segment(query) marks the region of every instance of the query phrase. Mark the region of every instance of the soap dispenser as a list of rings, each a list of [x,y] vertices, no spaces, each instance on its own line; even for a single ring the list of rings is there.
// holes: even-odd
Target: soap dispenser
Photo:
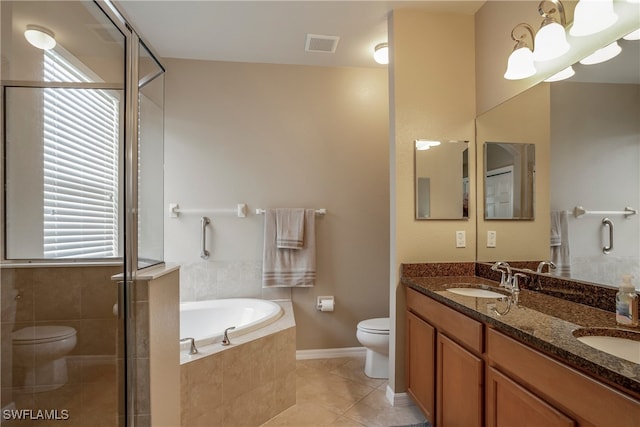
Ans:
[[[625,275],[616,295],[616,321],[619,325],[628,326],[638,326],[638,296],[632,283],[630,275]]]

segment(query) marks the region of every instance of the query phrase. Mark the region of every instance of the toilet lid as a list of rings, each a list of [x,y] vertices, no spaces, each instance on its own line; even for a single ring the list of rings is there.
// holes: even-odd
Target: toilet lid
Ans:
[[[366,331],[379,334],[384,333],[388,333],[390,326],[390,318],[386,317],[387,318],[376,318],[364,320],[358,323],[357,328],[362,331]]]
[[[70,337],[76,334],[76,330],[74,328],[66,326],[36,326],[32,327],[26,327],[12,333],[13,342],[17,344],[24,344],[34,342],[42,342],[65,339]]]

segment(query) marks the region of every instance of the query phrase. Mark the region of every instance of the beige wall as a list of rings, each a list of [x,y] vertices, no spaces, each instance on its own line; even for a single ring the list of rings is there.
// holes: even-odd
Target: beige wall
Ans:
[[[390,66],[391,130],[391,259],[390,300],[391,314],[395,321],[390,332],[391,350],[390,361],[392,368],[389,385],[396,392],[404,391],[404,334],[405,310],[404,289],[399,283],[399,264],[411,262],[436,262],[475,261],[475,204],[470,199],[469,220],[441,221],[414,221],[413,170],[413,141],[417,138],[471,140],[470,159],[475,158],[474,141],[475,96],[474,61],[474,23],[472,15],[432,14],[421,11],[403,9],[394,11],[390,21],[390,38],[392,57]],[[455,232],[459,230],[466,232],[466,248],[456,248]],[[471,189],[475,186],[475,165],[470,164]]]
[[[476,121],[477,143],[476,159],[477,169],[477,228],[478,238],[477,261],[495,261],[500,260],[519,261],[548,259],[550,254],[549,243],[550,219],[549,215],[550,137],[550,85],[545,83],[537,86],[479,116]],[[509,221],[499,220],[484,220],[483,145],[487,142],[513,142],[535,144],[534,219]],[[486,248],[488,230],[496,231],[497,243],[495,248]]]
[[[166,115],[165,202],[177,202],[185,209],[232,208],[238,203],[248,203],[248,218],[211,215],[210,239],[207,243],[212,256],[206,262],[200,259],[200,214],[181,214],[179,219],[165,219],[165,261],[181,263],[181,300],[192,300],[236,296],[250,296],[292,299],[296,318],[298,349],[317,349],[359,346],[356,336],[356,325],[361,319],[388,316],[389,238],[388,84],[387,70],[213,62],[168,59],[166,64]],[[327,208],[328,214],[317,218],[317,282],[315,288],[301,288],[277,292],[262,292],[261,271],[264,216],[255,214],[255,208],[300,207]],[[315,310],[316,296],[335,295],[336,311],[326,314]]]

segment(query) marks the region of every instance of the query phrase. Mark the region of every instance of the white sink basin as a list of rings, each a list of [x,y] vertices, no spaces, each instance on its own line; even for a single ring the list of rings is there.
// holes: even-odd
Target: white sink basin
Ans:
[[[599,350],[615,356],[635,363],[640,364],[640,341],[620,337],[596,335],[588,335],[586,336],[577,337],[578,340],[590,346]]]
[[[581,342],[596,349],[629,361],[640,364],[640,332],[609,328],[580,328],[573,331],[573,335]]]
[[[447,291],[460,295],[466,296],[470,296],[480,298],[505,298],[508,296],[503,294],[489,290],[485,289],[473,288],[468,288],[464,287],[462,288],[451,288],[447,289]]]

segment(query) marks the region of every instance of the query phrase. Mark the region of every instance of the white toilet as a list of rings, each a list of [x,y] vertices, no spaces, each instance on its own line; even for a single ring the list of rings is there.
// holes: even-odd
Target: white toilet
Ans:
[[[38,386],[37,391],[49,391],[60,387],[67,383],[67,368],[65,356],[72,351],[77,342],[76,332],[74,328],[66,326],[31,326],[16,331],[12,333],[13,360],[14,364],[24,369],[24,387],[31,387]]]
[[[388,318],[376,318],[364,320],[358,323],[357,328],[357,338],[362,345],[367,348],[366,352],[365,367],[364,371],[367,376],[373,378],[380,378],[387,379],[389,371],[389,337],[390,319]]]

